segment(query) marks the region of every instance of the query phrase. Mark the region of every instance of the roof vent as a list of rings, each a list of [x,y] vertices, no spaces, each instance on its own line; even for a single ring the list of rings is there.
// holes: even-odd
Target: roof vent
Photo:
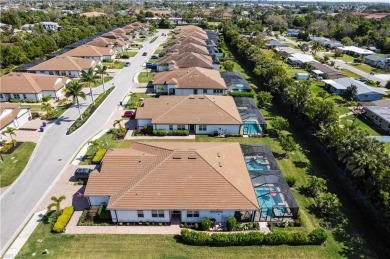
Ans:
[[[222,168],[222,163],[221,162],[218,163],[220,168],[221,166]]]
[[[188,159],[198,159],[195,157],[188,157]]]
[[[181,157],[175,156],[174,155],[173,159],[181,159]]]
[[[189,99],[195,99],[195,97],[194,96],[190,96]]]
[[[221,157],[220,153],[218,151],[217,153],[217,157]]]

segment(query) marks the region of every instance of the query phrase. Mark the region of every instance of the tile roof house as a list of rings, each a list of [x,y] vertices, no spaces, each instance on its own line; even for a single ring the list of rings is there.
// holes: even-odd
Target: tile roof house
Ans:
[[[204,33],[204,30],[201,28],[197,26],[193,25],[188,25],[184,26],[176,26],[174,30],[174,33],[178,34],[179,33],[192,32],[196,31],[197,32]]]
[[[374,67],[378,67],[384,69],[390,69],[390,57],[382,57],[375,55],[369,55],[364,57],[364,63],[365,63]]]
[[[311,70],[311,71],[316,78],[320,77],[323,79],[334,79],[346,77],[345,74],[338,70],[327,65],[321,64],[323,63],[316,62],[312,61],[314,62],[310,62],[309,70]]]
[[[31,117],[30,109],[25,108],[21,108],[20,104],[16,103],[0,103],[0,132],[1,132],[7,129],[5,128],[11,127],[16,129],[20,128],[23,124],[27,122]]]
[[[204,46],[199,45],[192,43],[188,43],[184,44],[177,44],[164,48],[164,53],[179,54],[185,52],[191,52],[205,55],[209,55],[209,53],[208,49]]]
[[[102,63],[93,59],[89,59],[79,58],[67,56],[57,56],[32,67],[27,70],[30,72],[34,72],[38,74],[57,75],[72,77],[72,78],[76,77],[80,77],[82,70],[86,71],[91,68],[95,69],[95,67],[100,65]]]
[[[176,35],[175,38],[175,39],[184,40],[184,39],[189,37],[193,37],[197,38],[201,40],[207,40],[208,38],[207,34],[203,31],[201,32],[197,31],[193,31],[191,32],[182,32]]]
[[[205,217],[212,218],[219,222],[226,223],[226,219],[241,213],[252,213],[259,210],[259,206],[239,143],[166,142],[136,142],[128,149],[113,149],[108,151],[103,159],[100,171],[96,170],[90,174],[84,195],[87,197],[91,206],[106,204],[113,222],[169,222],[177,215],[181,222],[199,222]],[[254,217],[249,219],[253,221]]]
[[[183,45],[189,43],[198,44],[196,45],[206,46],[206,42],[204,40],[196,38],[196,37],[191,36],[189,37],[188,37],[184,39],[174,39],[172,42],[175,44],[179,44]]]
[[[52,98],[58,98],[63,97],[62,90],[71,80],[67,77],[51,75],[44,75],[29,73],[10,73],[0,77],[0,101],[8,101],[11,99],[15,99],[22,100],[26,99],[31,100],[41,100],[43,97],[48,96]]]
[[[118,39],[122,40],[126,42],[131,42],[133,38],[133,36],[131,35],[127,35],[123,33],[111,32],[113,31],[109,32],[108,32],[100,36],[102,37],[112,39]]]
[[[224,95],[227,89],[224,81],[219,72],[219,71],[204,68],[196,67],[190,68],[184,68],[176,69],[172,71],[167,71],[159,73],[156,73],[153,81],[154,89],[156,93],[164,93],[178,95],[203,94],[214,95]]]
[[[128,43],[120,39],[113,39],[101,37],[97,37],[84,45],[88,45],[100,47],[106,47],[112,49],[113,49],[116,44],[116,50],[119,51],[123,51],[128,47]]]
[[[200,67],[204,68],[213,69],[213,68],[218,69],[219,67],[215,66],[211,57],[207,55],[205,55],[189,52],[185,52],[175,55],[169,55],[158,59],[156,63],[158,72],[169,70],[176,68],[183,68]]]
[[[160,98],[147,98],[144,102],[144,106],[137,109],[136,117],[138,127],[151,126],[155,129],[164,129],[171,133],[174,130],[188,130],[197,134],[213,134],[217,132],[221,134],[241,134],[242,120],[232,97],[228,96],[200,95],[176,96],[160,96]]]
[[[379,88],[371,87],[365,84],[364,83],[354,79],[345,77],[346,78],[340,78],[332,80],[322,80],[325,82],[325,86],[327,90],[338,95],[343,95],[348,86],[354,85],[357,87],[358,93],[356,97],[358,101],[373,101],[382,99],[383,97],[387,95],[387,94],[383,89]]]
[[[82,45],[82,46],[72,49],[68,51],[61,55],[62,56],[66,56],[89,59],[93,59],[100,62],[104,60],[111,60],[115,59],[116,51],[116,49],[112,49],[107,47],[99,47],[91,45]]]

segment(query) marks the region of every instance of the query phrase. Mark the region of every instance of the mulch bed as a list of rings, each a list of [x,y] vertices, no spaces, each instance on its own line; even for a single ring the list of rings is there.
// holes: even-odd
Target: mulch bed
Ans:
[[[6,152],[1,153],[3,154],[10,154],[14,152],[20,145],[24,143],[25,142],[17,142],[16,145],[11,148]]]

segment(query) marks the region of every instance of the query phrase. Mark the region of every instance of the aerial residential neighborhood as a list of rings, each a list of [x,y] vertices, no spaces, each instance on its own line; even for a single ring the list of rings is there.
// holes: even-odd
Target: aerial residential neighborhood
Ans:
[[[0,239],[1,258],[258,258],[390,258],[390,6],[388,2],[292,1],[110,1],[2,1],[0,5]]]

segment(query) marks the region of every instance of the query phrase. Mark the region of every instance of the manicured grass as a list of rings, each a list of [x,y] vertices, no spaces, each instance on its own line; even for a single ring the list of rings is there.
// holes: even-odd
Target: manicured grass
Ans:
[[[145,41],[145,38],[136,38],[138,39],[135,39],[132,41],[141,42]]]
[[[141,83],[148,83],[148,82],[153,80],[154,74],[155,73],[147,72],[140,72],[140,74],[138,76],[138,82]]]
[[[33,112],[38,112],[43,111],[42,109],[42,105],[40,104],[35,104],[37,105],[31,104],[21,104],[21,108],[30,108],[30,111]]]
[[[125,64],[125,62],[122,62],[117,61],[113,62],[104,62],[103,64],[107,66],[110,69],[120,69],[124,68]]]
[[[388,151],[386,152],[390,154],[390,143],[384,143],[385,147],[385,149]]]
[[[371,73],[373,69],[374,68],[366,64],[362,63],[363,64],[352,64],[353,67],[358,69],[362,71],[367,73]]]
[[[155,50],[153,54],[160,54],[162,51],[162,49],[159,49]]]
[[[27,164],[34,149],[37,144],[30,142],[25,142],[19,146],[13,153],[9,154],[2,154],[3,162],[0,167],[0,187],[4,187],[12,184],[22,172]]]
[[[125,107],[129,109],[138,108],[140,104],[141,106],[140,99],[141,98],[149,98],[152,96],[144,93],[132,93],[130,98],[126,104]]]
[[[158,36],[155,37],[150,40],[150,43],[153,43],[156,39],[157,41]]]
[[[305,70],[300,68],[288,67],[287,66],[286,70],[289,77],[294,77],[295,75],[295,73],[309,73]]]
[[[346,69],[340,69],[347,77],[358,78],[362,77],[361,76],[350,71]]]
[[[346,62],[352,62],[354,61],[354,57],[346,54],[345,54],[341,57],[334,57],[335,59],[342,60]]]
[[[144,46],[142,44],[136,43],[132,43],[131,46],[133,48],[141,48]]]
[[[123,55],[128,55],[129,57],[133,57],[139,52],[135,51],[125,51],[117,53],[117,57],[119,57]]]
[[[18,258],[30,258],[34,252],[37,258],[43,258],[48,257],[41,252],[48,248],[50,258],[255,258],[266,254],[266,258],[336,258],[341,256],[335,251],[330,251],[328,247],[312,246],[285,246],[263,247],[251,246],[253,247],[200,247],[183,244],[179,238],[172,235],[117,235],[113,234],[107,235],[81,235],[51,234],[49,224],[40,223],[23,248],[20,252]]]
[[[357,127],[367,132],[368,132],[369,135],[374,136],[379,136],[383,134],[381,132],[376,130],[374,125],[367,121],[363,118],[361,117],[357,117],[354,123],[354,125]],[[348,115],[350,116],[343,117],[341,120],[342,124],[347,125],[351,125],[355,117],[355,115]]]
[[[156,63],[158,59],[150,59],[146,62],[149,63],[155,64]]]

